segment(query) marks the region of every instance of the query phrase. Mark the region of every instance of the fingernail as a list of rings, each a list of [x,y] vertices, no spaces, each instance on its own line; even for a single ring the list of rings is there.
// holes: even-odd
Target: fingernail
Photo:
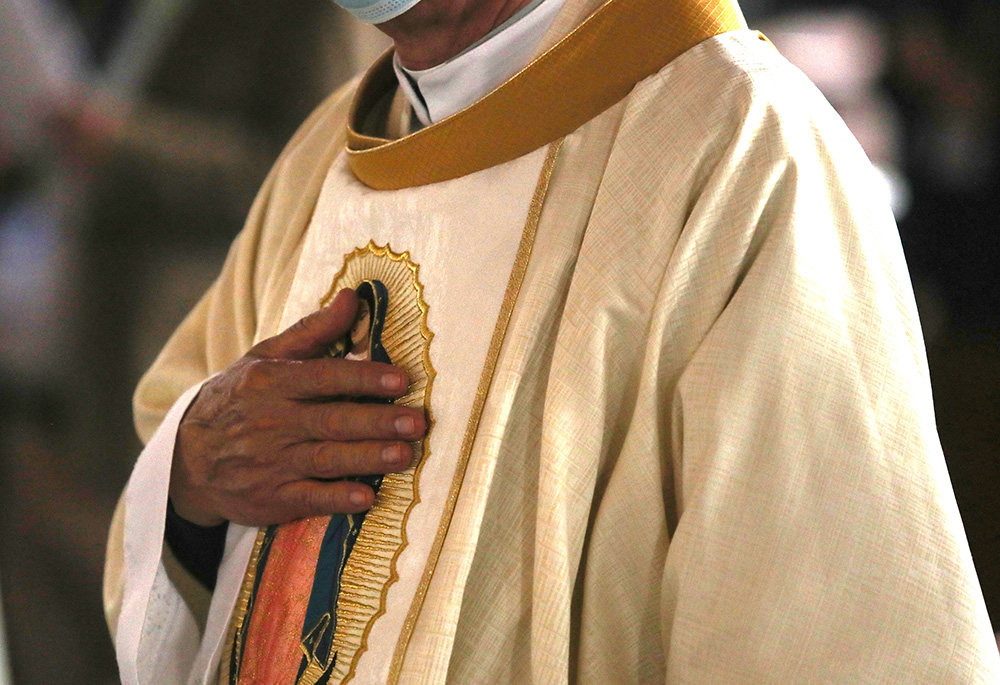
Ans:
[[[405,434],[410,434],[414,432],[416,428],[416,422],[414,418],[410,416],[400,416],[395,419],[395,427],[398,433]]]
[[[394,464],[402,462],[405,458],[404,450],[408,449],[401,445],[391,445],[382,449],[381,454],[382,461],[388,464]]]
[[[407,380],[403,374],[395,373],[388,373],[381,376],[380,383],[382,388],[390,391],[401,390],[405,388],[407,384]]]
[[[349,499],[352,505],[364,505],[367,500],[365,493],[356,490],[349,493]]]

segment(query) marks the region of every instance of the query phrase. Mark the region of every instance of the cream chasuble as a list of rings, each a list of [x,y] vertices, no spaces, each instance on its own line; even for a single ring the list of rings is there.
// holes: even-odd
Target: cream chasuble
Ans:
[[[180,327],[136,392],[137,426],[149,445],[140,458],[110,537],[105,599],[124,682],[214,682],[228,677],[262,534],[231,525],[220,578],[205,616],[169,558],[159,561],[169,462],[177,421],[201,381],[311,310],[334,288],[380,281],[390,302],[382,333],[386,351],[419,378],[407,401],[426,406],[434,423],[415,468],[387,487],[353,571],[339,645],[353,665],[332,682],[397,683],[787,683],[791,682],[990,683],[1000,680],[1000,662],[936,436],[924,352],[895,227],[870,166],[838,117],[809,83],[755,33],[730,25],[651,69],[636,67],[634,88],[609,83],[636,64],[612,68],[602,29],[630,18],[677,27],[720,14],[686,5],[671,15],[658,0],[613,0],[593,14],[597,1],[568,0],[545,42],[561,67],[542,58],[475,106],[397,142],[380,137],[359,123],[391,92],[391,64],[384,60],[369,73],[352,103],[351,92],[334,96],[307,121],[274,167],[217,283]],[[530,112],[525,131],[505,126],[507,92],[547,96],[545,75],[587,73],[597,74],[558,92],[566,106]],[[636,41],[626,55],[654,53],[664,42],[615,31]],[[368,574],[359,563],[377,557],[387,563]]]

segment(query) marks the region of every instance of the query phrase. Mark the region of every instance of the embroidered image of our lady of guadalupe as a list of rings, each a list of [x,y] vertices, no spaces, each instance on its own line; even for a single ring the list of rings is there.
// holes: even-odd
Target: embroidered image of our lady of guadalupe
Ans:
[[[405,544],[405,522],[411,508],[418,500],[417,473],[427,455],[422,443],[415,446],[414,466],[401,473],[353,477],[376,490],[376,505],[367,512],[307,518],[261,530],[234,614],[229,653],[224,658],[220,680],[232,685],[252,683],[310,685],[342,682],[350,677],[357,659],[366,648],[366,638],[372,624],[384,611],[385,594],[396,578],[395,561]],[[334,280],[328,300],[345,280],[358,293],[359,311],[350,333],[331,347],[330,355],[347,359],[393,363],[406,371],[412,382],[409,392],[396,402],[428,408],[433,374],[427,351],[431,336],[426,327],[426,309],[415,266],[406,253],[400,254],[370,244],[346,257],[344,269]],[[358,402],[390,401],[370,398],[352,398]],[[389,350],[399,350],[399,358],[395,360]]]

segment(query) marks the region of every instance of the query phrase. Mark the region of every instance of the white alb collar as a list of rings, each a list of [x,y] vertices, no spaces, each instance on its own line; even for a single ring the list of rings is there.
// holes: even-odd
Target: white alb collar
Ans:
[[[533,57],[545,33],[565,0],[536,0],[485,38],[446,62],[424,70],[411,70],[402,66],[394,54],[393,66],[402,89],[411,103],[418,119],[425,126],[439,121],[463,109],[496,88],[528,64]]]

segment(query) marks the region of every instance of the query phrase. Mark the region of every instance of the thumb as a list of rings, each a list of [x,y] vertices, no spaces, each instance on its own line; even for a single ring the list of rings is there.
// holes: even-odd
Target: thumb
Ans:
[[[284,359],[308,359],[322,355],[332,343],[349,332],[354,322],[357,312],[358,302],[356,293],[350,289],[342,289],[329,304],[301,319],[284,331],[273,337],[260,342],[250,352],[255,355],[269,358]]]

